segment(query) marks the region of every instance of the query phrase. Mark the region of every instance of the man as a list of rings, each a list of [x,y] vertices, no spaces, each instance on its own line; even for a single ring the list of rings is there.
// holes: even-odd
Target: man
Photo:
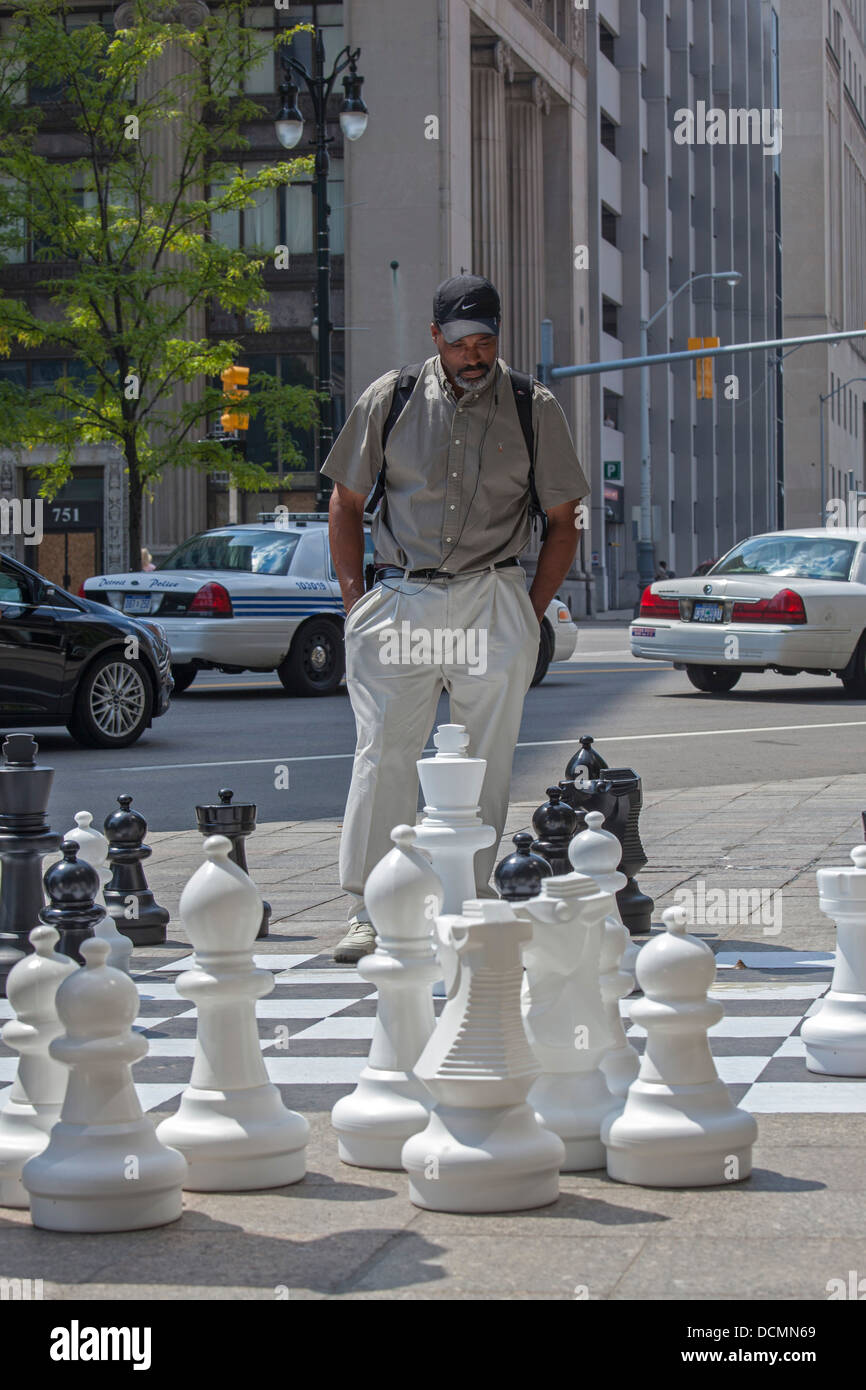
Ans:
[[[497,829],[496,843],[475,856],[478,895],[491,896],[488,882],[507,813],[512,762],[526,693],[537,664],[540,620],[573,561],[578,538],[576,508],[589,490],[560,407],[549,391],[535,383],[532,402],[537,496],[549,519],[530,594],[516,558],[529,541],[529,457],[507,365],[497,357],[501,302],[493,285],[481,276],[463,275],[442,282],[435,294],[431,331],[437,352],[427,360],[387,439],[384,501],[372,523],[376,583],[365,594],[363,511],[383,463],[382,437],[400,371],[390,371],[366,389],[351,412],[322,469],[335,483],[329,514],[330,545],[346,611],[345,636],[347,685],[357,725],[357,745],[340,849],[340,885],[352,896],[348,932],[335,951],[335,961],[354,962],[375,948],[375,934],[362,898],[368,873],[392,847],[391,828],[416,821],[418,786],[415,763],[423,751],[443,688],[449,692],[451,721],[467,726],[470,755],[488,760],[480,803],[482,820]]]
[[[655,581],[659,581],[667,579],[671,579],[677,577],[674,571],[668,567],[666,561],[658,560],[654,577]]]

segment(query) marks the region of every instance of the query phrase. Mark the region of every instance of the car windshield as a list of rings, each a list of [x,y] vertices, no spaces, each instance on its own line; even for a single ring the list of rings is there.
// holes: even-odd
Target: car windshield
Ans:
[[[857,542],[853,540],[788,536],[771,536],[750,539],[736,547],[709,571],[709,575],[770,575],[775,577],[838,580],[848,580]]]
[[[234,571],[267,575],[286,575],[299,539],[298,535],[270,530],[252,531],[239,529],[207,533],[196,536],[181,544],[157,566],[157,570],[183,570]]]

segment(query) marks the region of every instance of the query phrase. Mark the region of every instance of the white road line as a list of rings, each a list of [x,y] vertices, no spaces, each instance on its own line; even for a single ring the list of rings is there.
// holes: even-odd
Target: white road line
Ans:
[[[758,726],[751,728],[739,728],[656,733],[640,735],[632,734],[604,736],[604,743],[660,740],[669,739],[825,729],[866,726],[866,720],[824,723],[810,723],[782,726]],[[354,752],[328,755],[278,756],[252,759],[122,767],[109,767],[92,770],[95,775],[103,772],[111,774],[204,768],[307,762],[353,759]],[[562,746],[574,746],[578,740],[577,736],[567,739],[526,742],[516,744],[517,749]],[[436,753],[435,748],[424,748],[423,753]]]

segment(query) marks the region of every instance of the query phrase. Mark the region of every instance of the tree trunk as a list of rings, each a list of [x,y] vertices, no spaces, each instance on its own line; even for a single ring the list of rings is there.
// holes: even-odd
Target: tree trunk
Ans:
[[[137,455],[137,442],[134,435],[126,437],[124,451],[127,463],[128,479],[128,520],[129,566],[131,571],[139,570],[141,566],[142,524],[142,511],[143,491]]]

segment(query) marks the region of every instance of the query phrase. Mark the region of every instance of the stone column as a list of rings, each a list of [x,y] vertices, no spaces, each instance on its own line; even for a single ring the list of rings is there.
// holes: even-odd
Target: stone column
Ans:
[[[502,41],[494,40],[472,45],[471,79],[473,272],[487,276],[505,298],[508,288],[508,179],[506,149],[506,112],[505,79],[512,72],[510,51]]]
[[[509,326],[510,364],[519,370],[535,372],[540,352],[540,324],[543,314],[544,189],[541,115],[549,109],[549,94],[546,86],[537,76],[517,77],[508,90],[507,108],[510,257],[510,270],[507,299],[503,306],[504,319]]]

